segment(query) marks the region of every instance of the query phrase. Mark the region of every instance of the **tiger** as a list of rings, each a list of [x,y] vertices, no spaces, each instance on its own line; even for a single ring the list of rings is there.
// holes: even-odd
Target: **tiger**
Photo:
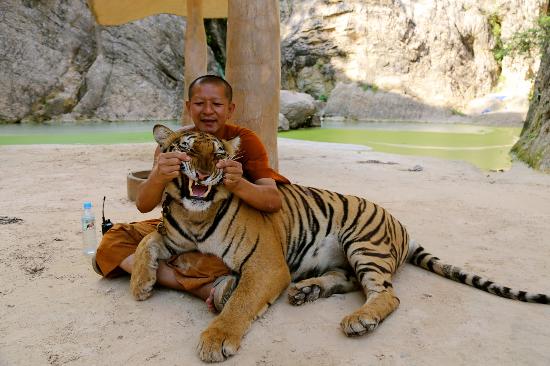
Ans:
[[[527,302],[550,304],[548,295],[515,290],[446,263],[429,253],[409,235],[404,225],[382,207],[363,198],[295,184],[278,185],[283,207],[276,213],[263,213],[249,206],[225,189],[222,183],[223,172],[215,166],[220,159],[235,159],[238,155],[239,137],[225,141],[203,132],[191,131],[173,131],[162,125],[156,125],[153,130],[154,137],[162,152],[175,151],[186,152],[192,159],[182,163],[180,175],[166,186],[163,204],[163,221],[159,228],[145,237],[137,247],[130,285],[134,299],[145,300],[150,296],[155,283],[158,261],[179,253],[195,250],[219,256],[229,268],[240,275],[238,285],[222,310],[201,334],[198,346],[199,357],[206,362],[219,362],[235,354],[245,333],[251,325],[286,289],[289,302],[293,305],[300,305],[336,294],[362,289],[367,299],[361,307],[343,318],[340,324],[344,333],[351,337],[370,333],[390,314],[397,308],[400,302],[392,286],[392,277],[405,261],[447,278],[502,297]]]

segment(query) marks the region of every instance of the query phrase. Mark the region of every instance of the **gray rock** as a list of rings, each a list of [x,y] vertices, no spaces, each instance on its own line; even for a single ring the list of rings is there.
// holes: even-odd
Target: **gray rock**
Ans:
[[[278,127],[278,131],[288,131],[290,128],[288,119],[281,113],[280,112],[278,116],[279,120]]]
[[[84,0],[66,1],[61,0],[41,1],[27,0],[23,1],[5,0],[0,3],[0,122],[15,122],[24,120],[39,121],[55,119],[71,120],[80,119],[129,120],[179,119],[182,111],[184,61],[183,57],[185,21],[180,17],[169,15],[153,16],[118,27],[101,27],[96,24]],[[218,74],[220,69],[209,50],[209,72]]]
[[[316,111],[314,100],[309,94],[285,90],[280,90],[280,112],[285,116],[289,123],[289,128],[293,129],[311,125],[311,120]]]

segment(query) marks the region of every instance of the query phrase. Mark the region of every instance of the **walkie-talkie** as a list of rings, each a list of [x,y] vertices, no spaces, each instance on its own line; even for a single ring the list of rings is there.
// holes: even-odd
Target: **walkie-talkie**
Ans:
[[[104,196],[103,200],[102,215],[102,234],[104,234],[108,231],[113,227],[113,224],[110,219],[105,220],[104,209],[105,201],[106,197]]]

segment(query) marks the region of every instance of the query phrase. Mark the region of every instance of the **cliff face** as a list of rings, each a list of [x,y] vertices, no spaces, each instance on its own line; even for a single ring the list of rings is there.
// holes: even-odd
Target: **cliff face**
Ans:
[[[547,45],[543,53],[540,67],[536,78],[533,95],[525,123],[519,140],[513,148],[513,152],[522,160],[526,162],[532,167],[550,174],[550,45]]]
[[[280,0],[281,19],[282,89],[304,91],[320,99],[329,99],[337,83],[345,84],[339,91],[347,91],[346,83],[357,85],[364,91],[379,90],[392,95],[379,100],[400,104],[403,96],[414,105],[420,117],[449,116],[449,106],[467,113],[482,113],[487,104],[475,102],[492,91],[506,92],[506,99],[519,94],[518,109],[526,111],[530,78],[538,67],[533,60],[504,59],[499,66],[491,51],[497,40],[490,18],[497,20],[504,39],[515,31],[530,26],[544,0],[433,0]],[[118,27],[100,27],[96,25],[84,0],[2,0],[0,4],[0,122],[91,119],[122,120],[179,119],[182,107],[183,83],[183,45],[184,19],[168,15],[155,16]],[[350,107],[349,115],[360,119],[371,112]],[[217,73],[220,69],[210,50],[209,72]],[[338,100],[346,94],[337,96],[329,106],[339,112]],[[225,48],[220,44],[215,54],[223,58]]]
[[[87,119],[126,120],[173,119],[181,116],[183,93],[183,36],[186,22],[181,18],[169,15],[154,16],[119,27],[101,27],[96,25],[84,0],[63,0],[31,1],[5,0],[0,3],[0,121],[15,122],[23,120],[41,121],[53,119],[70,120]],[[217,68],[211,63],[211,69]]]
[[[491,51],[500,36],[506,38],[519,29],[529,27],[537,16],[543,1],[535,0],[486,1],[452,0],[425,1],[413,0],[310,0],[299,1],[281,0],[283,87],[307,92],[317,97],[329,96],[336,83],[358,82],[381,90],[409,96],[428,105],[453,107],[468,112],[480,112],[469,102],[494,91],[497,84],[507,87],[509,83],[513,84],[513,92],[519,89],[524,97],[523,108],[527,107],[526,101],[533,69],[537,64],[532,60],[511,60],[506,57],[500,65]]]

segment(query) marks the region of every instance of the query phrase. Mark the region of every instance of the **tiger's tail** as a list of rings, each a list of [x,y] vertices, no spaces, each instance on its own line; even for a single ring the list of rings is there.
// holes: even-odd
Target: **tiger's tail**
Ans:
[[[410,240],[409,245],[409,253],[407,257],[407,261],[415,265],[446,278],[465,284],[498,296],[519,301],[546,304],[550,304],[550,298],[548,295],[516,290],[501,285],[475,274],[468,272],[457,266],[449,264],[442,263],[440,259],[425,251],[426,250],[414,240]]]

